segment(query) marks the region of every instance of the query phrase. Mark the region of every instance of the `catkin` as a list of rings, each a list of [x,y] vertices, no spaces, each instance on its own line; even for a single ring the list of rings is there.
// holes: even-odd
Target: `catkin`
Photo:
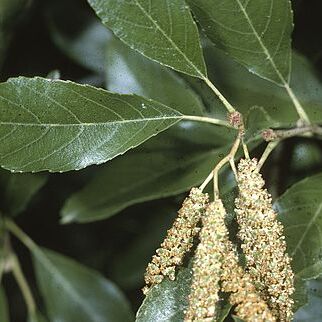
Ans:
[[[236,208],[237,219],[240,229],[238,235],[242,242],[242,249],[245,255],[246,261],[246,269],[256,286],[262,297],[268,304],[275,317],[280,321],[291,321],[293,315],[292,311],[293,301],[291,297],[294,291],[294,276],[290,264],[290,258],[286,252],[286,244],[283,234],[283,227],[276,217],[277,215],[272,206],[271,197],[267,190],[263,188],[265,183],[257,167],[257,163],[256,159],[242,159],[238,166],[238,177],[239,195],[235,202]]]
[[[225,210],[221,201],[216,199],[216,202],[210,203],[206,210],[205,214],[202,220],[202,228],[199,235],[200,242],[197,247],[192,268],[193,274],[193,279],[191,287],[191,292],[189,298],[189,306],[185,316],[185,322],[198,321],[202,322],[213,321],[216,314],[216,304],[219,299],[218,293],[220,289],[219,285],[221,270],[225,247],[223,241],[227,236],[228,233],[224,222],[225,214]]]
[[[238,256],[229,238],[229,233],[225,223],[226,212],[221,200],[217,199],[214,203],[210,203],[202,220],[202,228],[199,235],[200,242],[196,250],[193,265],[193,279],[191,287],[191,292],[189,296],[189,306],[185,316],[185,322],[208,322],[216,320],[216,305],[219,300],[219,291],[230,293],[230,303],[235,306],[235,312],[239,317],[247,322],[274,322],[276,321],[266,304],[257,292],[250,277],[238,263]]]
[[[175,220],[173,226],[168,231],[165,239],[157,250],[151,261],[148,265],[144,276],[146,285],[143,289],[143,293],[146,294],[152,286],[160,283],[166,275],[171,280],[175,280],[175,270],[178,265],[182,264],[185,254],[190,250],[193,245],[193,239],[199,231],[198,225],[203,214],[209,199],[207,194],[202,193],[200,189],[196,188],[192,188],[190,192],[189,197],[185,199],[180,210],[178,212],[178,216]]]
[[[231,293],[229,299],[230,303],[235,306],[235,312],[238,317],[247,322],[274,322],[276,321],[265,301],[260,296],[255,287],[251,278],[238,263],[238,255],[231,242],[227,239],[225,243],[226,247],[226,254],[223,261],[221,281],[222,281],[222,289],[224,292]]]

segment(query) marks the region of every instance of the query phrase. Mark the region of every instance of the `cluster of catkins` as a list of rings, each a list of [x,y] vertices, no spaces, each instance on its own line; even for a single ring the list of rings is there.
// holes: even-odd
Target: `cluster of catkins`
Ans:
[[[147,268],[145,279],[146,285],[143,290],[146,295],[151,287],[159,283],[166,277],[175,280],[175,268],[182,263],[185,255],[193,247],[194,237],[199,236],[199,243],[196,249],[192,269],[193,277],[189,299],[189,306],[185,314],[185,322],[199,321],[197,322],[216,321],[218,303],[220,299],[220,292],[228,293],[230,302],[234,308],[236,314],[241,320],[254,322],[267,321],[291,321],[293,315],[292,311],[293,301],[291,297],[294,291],[294,276],[290,264],[290,259],[286,252],[286,245],[283,234],[283,227],[276,218],[277,214],[273,209],[271,197],[264,187],[264,181],[258,169],[256,159],[243,159],[239,162],[237,175],[239,194],[235,201],[235,210],[239,227],[238,236],[242,242],[241,246],[245,259],[245,266],[240,265],[237,251],[234,245],[229,239],[229,233],[225,223],[226,212],[221,200],[217,197],[214,202],[209,202],[209,197],[196,187],[192,189],[189,196],[184,202],[172,227],[168,232],[167,237],[156,252]]]

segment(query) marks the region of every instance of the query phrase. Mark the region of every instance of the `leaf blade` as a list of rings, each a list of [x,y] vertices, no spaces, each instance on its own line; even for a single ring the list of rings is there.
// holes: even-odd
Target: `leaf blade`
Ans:
[[[61,213],[63,222],[68,223],[72,221],[83,222],[104,219],[133,204],[150,200],[162,198],[183,192],[200,183],[208,174],[216,161],[225,154],[234,138],[235,130],[195,124],[190,122],[184,122],[178,126],[171,129],[163,136],[154,139],[142,146],[139,150],[113,161],[106,166],[101,167],[90,183],[81,190],[72,195],[66,202]],[[180,174],[180,178],[173,181],[173,177]],[[178,148],[183,146],[182,151]],[[109,186],[105,184],[108,180]]]
[[[131,49],[115,37],[111,37],[107,43],[106,58],[106,82],[108,90],[124,94],[129,94],[134,93],[138,95],[152,99],[174,108],[184,114],[191,115],[200,115],[204,114],[205,109],[199,97],[187,84],[182,78],[171,70],[150,60]]]
[[[12,171],[64,171],[80,169],[92,164],[97,164],[105,162],[140,144],[149,138],[166,129],[180,120],[183,114],[159,103],[133,95],[123,95],[111,93],[90,86],[57,80],[50,80],[37,77],[31,79],[19,77],[0,84],[0,98],[3,102],[0,106],[0,158],[1,166]]]
[[[98,0],[87,0],[93,8],[106,26],[112,29],[116,36],[132,48],[140,52],[147,57],[181,72],[197,77],[202,78],[206,77],[206,70],[201,50],[197,27],[193,20],[189,9],[183,0],[165,0],[159,1],[135,0],[130,2],[122,0],[110,0],[106,1]]]
[[[136,322],[146,322],[154,320],[157,321],[165,321],[172,322],[183,321],[184,315],[184,311],[187,307],[188,303],[187,295],[189,294],[190,285],[192,276],[190,270],[187,268],[182,268],[179,273],[175,281],[171,281],[166,279],[160,284],[152,288],[139,309],[137,313]]]
[[[6,296],[4,291],[2,287],[0,287],[0,320],[3,322],[9,322],[9,318],[8,305]]]
[[[45,300],[49,316],[51,321],[62,321],[66,322],[81,321],[105,322],[112,321],[132,321],[132,314],[129,305],[123,295],[116,286],[96,272],[81,265],[66,257],[49,250],[42,249],[33,252],[34,262],[38,282],[43,296]]]
[[[280,85],[284,85],[289,83],[291,64],[291,35],[293,27],[293,22],[291,6],[289,0],[273,1],[262,0],[258,1],[231,0],[223,2],[219,0],[212,1],[208,0],[188,0],[198,20],[202,26],[210,40],[229,54],[236,60],[247,67],[248,70],[268,80]]]
[[[0,181],[2,205],[1,206],[3,213],[13,216],[17,215],[26,209],[30,201],[33,197],[46,183],[48,177],[44,174],[31,174],[27,173],[23,174],[13,174],[7,171],[0,169]]]
[[[310,279],[315,278],[321,274],[322,270],[322,258],[321,254],[322,242],[322,238],[316,238],[316,236],[321,236],[322,222],[322,194],[320,189],[322,182],[322,174],[318,174],[307,178],[295,184],[282,195],[274,204],[279,214],[279,218],[282,222],[284,226],[284,231],[288,247],[288,252],[293,259],[292,266],[297,276],[303,279]]]

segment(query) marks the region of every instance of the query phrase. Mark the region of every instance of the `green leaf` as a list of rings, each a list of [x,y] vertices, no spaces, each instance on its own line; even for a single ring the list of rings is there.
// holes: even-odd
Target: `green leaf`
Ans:
[[[187,307],[188,303],[188,295],[190,291],[191,275],[190,269],[186,268],[182,268],[178,273],[175,281],[171,281],[168,279],[164,279],[161,284],[157,285],[151,289],[137,313],[136,322],[144,322],[159,321],[176,322],[183,321],[184,315],[184,311]]]
[[[185,81],[172,71],[148,59],[131,49],[120,41],[114,37],[109,39],[107,44],[106,67],[107,65],[106,73],[107,87],[110,91],[125,94],[133,93],[153,99],[166,105],[174,108],[184,114],[195,115],[200,115],[204,113],[204,107],[200,99],[192,89],[188,85]]]
[[[246,140],[256,136],[260,134],[264,129],[273,128],[279,125],[279,123],[273,120],[266,111],[263,107],[262,107],[255,106],[250,109],[249,110],[247,115],[246,116],[245,125],[246,129],[245,136]]]
[[[206,34],[211,41],[230,55],[236,60],[247,67],[249,71],[258,75],[277,84],[284,85],[289,82],[291,67],[291,35],[293,27],[291,4],[289,0],[281,0],[277,1],[271,0],[228,0],[224,1],[218,0],[187,0]]]
[[[39,171],[43,170],[58,171],[64,171],[80,169],[92,164],[99,164],[107,161],[142,143],[149,138],[166,129],[180,120],[182,115],[178,112],[159,103],[133,95],[119,95],[89,86],[64,81],[39,78],[29,78],[19,77],[0,84],[0,158],[1,166],[12,171]]]
[[[317,280],[314,280],[307,282],[307,286],[309,299],[309,303],[295,313],[294,322],[305,322],[318,321],[321,319],[322,313],[321,300],[322,302],[322,279],[318,278]]]
[[[294,301],[293,312],[296,312],[298,309],[304,305],[306,305],[308,301],[308,293],[306,283],[306,281],[304,281],[300,278],[295,275],[294,285],[295,287],[295,291],[292,297]]]
[[[0,321],[3,322],[9,322],[9,318],[8,305],[7,301],[6,296],[2,287],[0,287]]]
[[[200,183],[206,178],[215,163],[221,159],[229,148],[236,131],[204,124],[200,125],[193,122],[182,122],[179,127],[171,129],[166,133],[148,142],[139,150],[118,159],[100,168],[91,182],[83,189],[75,194],[66,202],[62,211],[62,219],[64,223],[73,221],[85,222],[107,218],[119,211],[135,203],[156,199],[177,194],[183,192]]]
[[[212,81],[238,110],[245,115],[252,106],[262,106],[266,110],[270,117],[288,126],[295,126],[298,116],[294,109],[293,104],[284,88],[275,85],[260,78],[255,75],[250,73],[242,66],[230,59],[224,53],[208,43],[204,51],[208,69],[209,77]],[[322,122],[322,88],[321,83],[310,63],[302,56],[293,52],[291,87],[311,119],[315,122]],[[209,96],[213,96],[205,87],[200,88],[192,78],[195,90],[203,96],[203,100]],[[218,106],[217,101],[210,101],[208,106],[215,114],[218,110]]]
[[[106,26],[108,26],[115,34],[119,38],[133,49],[137,50],[144,55],[162,64],[189,75],[201,78],[206,78],[206,70],[201,49],[197,27],[193,20],[189,9],[186,5],[184,0],[159,0],[152,3],[148,0],[135,0],[131,1],[123,0],[87,0],[93,8]]]
[[[288,252],[292,259],[292,267],[298,278],[307,279],[317,278],[322,272],[322,192],[321,188],[322,182],[322,174],[318,174],[307,178],[295,184],[282,195],[274,204],[279,214],[279,218],[284,226],[284,231],[288,247]]]
[[[192,278],[191,269],[187,268],[181,268],[178,273],[175,281],[171,281],[166,278],[162,282],[151,289],[142,304],[137,313],[136,322],[164,321],[171,322],[178,322],[184,320],[184,312],[187,308],[188,304],[188,298],[190,291],[191,280]],[[229,313],[231,306],[229,303],[225,302],[218,308],[218,316],[216,321],[223,322]]]
[[[41,313],[37,312],[34,316],[29,316],[28,318],[28,322],[47,322],[47,321]]]
[[[5,213],[11,215],[16,215],[24,211],[32,198],[45,184],[47,180],[48,176],[44,174],[13,174],[8,171],[0,170],[0,188],[1,206],[1,210]]]
[[[167,230],[172,224],[176,216],[176,210],[174,205],[164,205],[164,201],[153,210],[153,213],[144,220],[140,225],[140,231],[139,235],[129,241],[129,243],[125,245],[124,249],[120,251],[118,255],[111,264],[111,272],[113,280],[124,289],[124,288],[133,290],[141,287],[144,282],[144,274],[146,267],[155,251],[159,246],[164,238]]]
[[[79,264],[74,261],[56,253],[48,250],[42,249],[33,252],[37,280],[43,297],[45,302],[50,321],[56,322],[86,322],[90,321],[97,322],[120,322],[133,321],[132,314],[128,302],[117,287],[98,273]]]
[[[78,6],[78,2],[73,1],[67,2],[63,2],[55,1],[50,5],[46,21],[48,23],[50,34],[54,42],[65,54],[78,63],[88,69],[98,73],[104,73],[105,55],[105,50],[108,39],[111,37],[111,34],[106,28],[97,18],[89,15],[88,10],[84,10],[82,6]],[[69,18],[73,15],[73,19]]]

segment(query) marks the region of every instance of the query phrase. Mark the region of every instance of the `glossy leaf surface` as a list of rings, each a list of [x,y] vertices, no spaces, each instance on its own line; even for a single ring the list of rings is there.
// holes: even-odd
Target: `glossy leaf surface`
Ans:
[[[205,109],[201,100],[198,96],[180,76],[169,69],[157,63],[150,60],[134,51],[114,37],[108,40],[106,54],[106,82],[108,90],[124,94],[129,94],[134,93],[141,96],[152,99],[174,108],[184,114],[189,115],[202,115]]]
[[[54,81],[41,78],[27,78],[21,77],[12,79],[0,85],[0,158],[1,166],[12,171],[39,171],[43,170],[62,171],[80,169],[92,164],[103,163],[136,146],[177,122],[181,117],[180,113],[159,103],[133,95],[122,95],[110,93],[104,90],[74,83],[56,80]]]
[[[322,246],[322,192],[321,188],[322,182],[322,175],[318,174],[307,178],[294,185],[288,190],[276,201],[275,206],[278,211],[281,220],[285,227],[285,234],[288,247],[288,252],[293,259],[292,264],[294,270],[297,275],[303,279],[310,279],[315,278],[322,273],[322,256],[321,252]]]
[[[182,122],[179,127],[172,128],[168,132],[148,142],[140,150],[117,159],[101,168],[91,182],[68,200],[62,211],[63,222],[77,221],[82,222],[91,221],[106,218],[135,203],[156,199],[180,193],[202,182],[211,170],[214,164],[224,156],[235,135],[235,131],[210,125],[200,125],[193,122]]]
[[[37,279],[42,294],[45,301],[50,321],[57,322],[86,322],[90,321],[97,322],[111,322],[109,321],[122,322],[133,321],[133,317],[128,302],[117,287],[98,273],[81,265],[74,261],[56,253],[48,250],[42,249],[33,253]]]
[[[289,0],[227,0],[223,1],[219,0],[188,0],[198,20],[211,41],[239,62],[247,67],[249,71],[278,84],[283,85],[289,82],[291,67],[291,34],[293,27],[293,23],[291,5]]]
[[[202,78],[206,76],[206,71],[199,39],[198,30],[196,25],[192,18],[190,11],[184,0],[135,0],[131,1],[123,0],[88,0],[104,24],[110,28],[115,34],[119,38],[133,49],[138,51],[149,58],[174,69],[190,75]]]

